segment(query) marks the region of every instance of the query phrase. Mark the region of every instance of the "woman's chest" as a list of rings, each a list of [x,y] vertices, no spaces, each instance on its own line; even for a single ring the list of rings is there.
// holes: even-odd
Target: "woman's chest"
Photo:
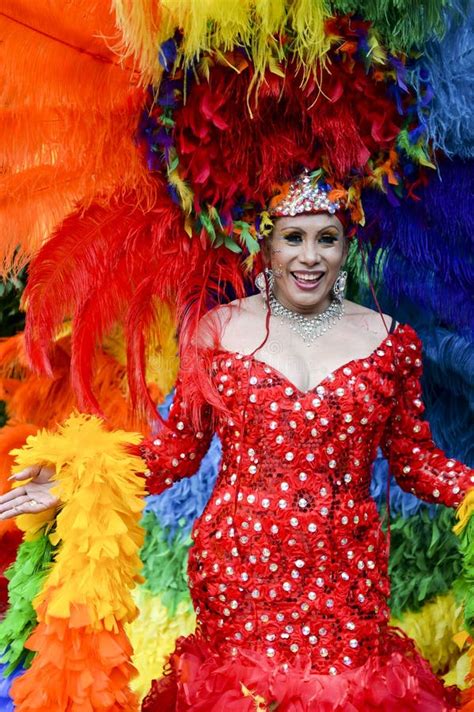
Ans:
[[[251,467],[252,463],[247,463],[248,451],[264,452],[266,461],[276,458],[296,465],[296,459],[312,458],[308,461],[346,449],[352,452],[370,450],[383,429],[393,406],[396,384],[395,370],[391,359],[383,353],[347,363],[326,376],[317,386],[308,391],[303,391],[270,365],[242,354],[220,351],[215,354],[212,376],[214,386],[224,407],[219,426],[219,434],[232,450],[245,460],[246,466]]]

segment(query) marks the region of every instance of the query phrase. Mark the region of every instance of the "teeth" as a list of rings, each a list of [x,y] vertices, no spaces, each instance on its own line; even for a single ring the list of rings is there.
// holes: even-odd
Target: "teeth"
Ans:
[[[306,275],[295,273],[294,273],[296,278],[303,281],[314,282],[318,280],[322,275],[322,273],[320,273],[316,275]]]

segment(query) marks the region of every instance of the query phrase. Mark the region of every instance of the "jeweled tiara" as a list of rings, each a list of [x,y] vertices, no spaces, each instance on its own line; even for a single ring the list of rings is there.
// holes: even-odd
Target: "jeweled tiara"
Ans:
[[[328,196],[331,190],[330,186],[323,183],[313,176],[307,170],[290,183],[287,194],[284,197],[273,204],[271,202],[268,212],[271,217],[279,217],[294,216],[299,214],[308,213],[327,212],[334,215],[341,207],[340,201],[331,201]]]

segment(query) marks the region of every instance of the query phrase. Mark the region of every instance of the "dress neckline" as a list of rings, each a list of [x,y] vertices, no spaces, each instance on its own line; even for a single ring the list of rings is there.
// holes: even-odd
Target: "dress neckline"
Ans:
[[[257,358],[254,353],[247,354],[237,351],[226,349],[222,347],[215,350],[216,354],[222,353],[239,358],[241,360],[245,359],[257,364],[264,368],[268,369],[285,382],[290,387],[302,398],[312,394],[330,380],[332,382],[337,375],[343,370],[361,362],[373,360],[379,350],[385,346],[387,341],[396,334],[403,325],[399,323],[392,332],[389,332],[375,348],[366,356],[352,359],[342,364],[330,372],[314,386],[307,390],[303,390],[298,387],[281,371],[262,359]]]

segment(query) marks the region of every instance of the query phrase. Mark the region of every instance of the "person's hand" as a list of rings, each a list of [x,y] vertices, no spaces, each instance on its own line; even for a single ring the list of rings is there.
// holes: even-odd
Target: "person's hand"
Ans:
[[[50,480],[54,473],[54,469],[50,467],[38,465],[27,468],[18,473],[11,475],[9,479],[15,481],[32,480],[26,484],[15,488],[0,497],[0,520],[4,520],[10,518],[23,514],[33,514],[45,511],[60,504],[58,498],[51,494],[51,489],[54,483]]]

